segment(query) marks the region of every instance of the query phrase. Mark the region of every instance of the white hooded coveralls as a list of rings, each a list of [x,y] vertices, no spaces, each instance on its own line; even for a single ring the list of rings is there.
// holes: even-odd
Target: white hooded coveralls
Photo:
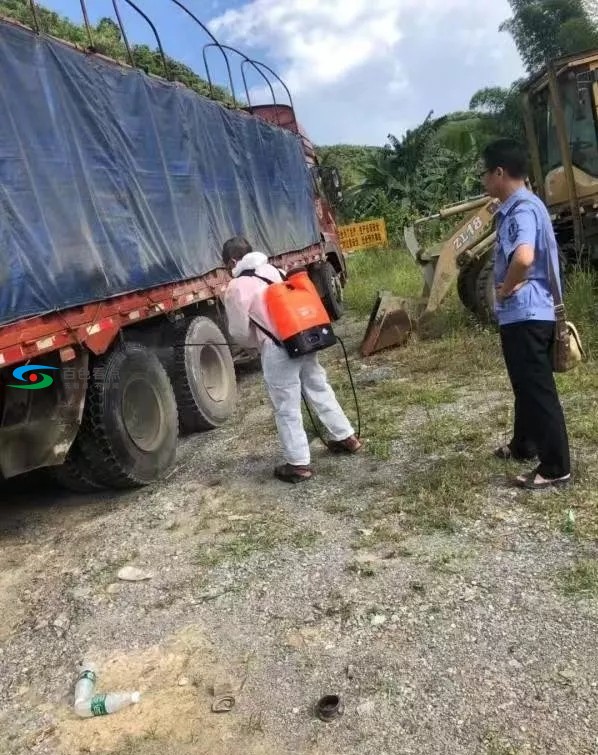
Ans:
[[[310,462],[310,452],[308,440],[303,425],[301,407],[302,392],[326,429],[332,441],[345,440],[355,433],[339,404],[327,380],[326,372],[320,364],[316,353],[291,359],[284,348],[278,346],[250,321],[253,320],[275,335],[265,304],[263,294],[268,285],[257,277],[239,276],[246,271],[254,271],[256,275],[278,283],[283,279],[277,269],[268,263],[267,255],[259,252],[253,252],[244,256],[232,272],[233,279],[228,286],[224,296],[224,303],[230,336],[241,346],[248,348],[257,348],[260,352],[264,378],[273,408],[285,462],[298,466],[308,466]]]

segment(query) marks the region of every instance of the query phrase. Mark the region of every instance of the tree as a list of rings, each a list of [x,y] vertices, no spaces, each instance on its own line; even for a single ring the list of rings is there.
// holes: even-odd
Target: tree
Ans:
[[[77,24],[62,16],[36,3],[37,16],[41,31],[84,48],[89,47],[89,39],[85,27],[81,24]],[[129,62],[128,56],[119,27],[111,18],[102,18],[96,26],[91,28],[94,45],[96,51],[123,62]],[[231,96],[224,87],[214,86],[211,91],[207,81],[197,75],[191,68],[180,62],[167,56],[167,64],[169,77],[184,84],[200,94],[221,101],[231,102]],[[148,73],[160,76],[165,76],[163,62],[158,50],[145,45],[132,45],[132,54],[136,65]],[[0,15],[14,19],[25,25],[32,26],[33,20],[29,0],[0,0]]]
[[[511,33],[524,63],[530,73],[534,73],[544,65],[546,60],[598,46],[598,30],[589,17],[583,0],[509,0],[514,16],[502,24],[499,30]]]
[[[354,186],[362,180],[362,169],[371,156],[381,151],[381,147],[358,146],[338,144],[340,145],[322,146],[317,148],[318,159],[321,165],[325,167],[333,167],[337,168],[341,176],[342,183],[345,190],[349,189]]]
[[[97,33],[105,37],[109,37],[113,39],[117,42],[121,42],[122,34],[120,28],[116,22],[110,18],[104,17],[97,23]]]
[[[363,180],[348,193],[355,219],[360,220],[378,216],[385,216],[391,237],[397,237],[404,226],[419,215],[432,213],[449,202],[461,200],[480,191],[477,163],[485,125],[483,118],[475,113],[456,113],[434,119],[431,112],[421,125],[406,132],[401,139],[389,134],[387,145],[380,151],[372,153],[362,168]]]
[[[594,25],[598,24],[598,0],[582,0],[584,9],[590,20]]]
[[[522,101],[520,89],[522,82],[517,80],[509,88],[495,87],[489,87],[480,90],[473,95],[470,102],[470,109],[484,119],[486,124],[486,132],[490,138],[499,137],[509,137],[522,141],[524,136]]]

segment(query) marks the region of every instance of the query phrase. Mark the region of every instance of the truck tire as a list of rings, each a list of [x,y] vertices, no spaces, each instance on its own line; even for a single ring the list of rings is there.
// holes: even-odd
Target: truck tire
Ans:
[[[477,277],[484,259],[479,258],[475,258],[462,267],[459,271],[457,281],[457,289],[459,298],[465,308],[474,314],[476,311],[476,285]]]
[[[89,493],[98,492],[104,489],[104,486],[94,480],[87,464],[78,447],[76,439],[63,464],[59,466],[49,468],[49,473],[53,480],[66,490],[77,493]]]
[[[175,358],[174,387],[178,408],[181,434],[189,434],[214,429],[224,424],[233,413],[236,401],[236,378],[233,359],[224,334],[212,320],[206,317],[199,316],[187,321],[177,337],[175,344]]]
[[[121,489],[144,486],[162,478],[175,460],[178,435],[178,420],[176,402],[172,386],[164,368],[155,354],[141,344],[123,343],[99,359],[94,374],[102,372],[102,379],[92,378],[89,383],[82,423],[77,442],[83,456],[88,464],[93,479],[100,479],[106,486]]]
[[[322,301],[332,322],[340,319],[344,311],[343,291],[341,277],[336,271],[330,262],[326,261],[310,270],[310,275],[320,294]]]
[[[495,309],[494,266],[494,262],[492,254],[486,254],[481,258],[482,264],[476,279],[475,292],[475,313],[480,321],[484,324],[490,324],[496,322]]]

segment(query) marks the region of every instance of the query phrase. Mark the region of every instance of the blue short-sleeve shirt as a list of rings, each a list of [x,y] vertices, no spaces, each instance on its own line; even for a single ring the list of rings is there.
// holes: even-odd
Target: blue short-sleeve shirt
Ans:
[[[500,207],[496,215],[497,240],[495,249],[494,272],[495,285],[499,285],[504,282],[511,257],[521,244],[529,244],[534,248],[535,256],[533,264],[528,273],[527,282],[517,291],[496,305],[496,314],[500,326],[526,321],[554,321],[555,317],[550,275],[550,260],[556,275],[557,283],[560,292],[558,248],[549,214],[543,202],[534,194],[523,187],[509,197]]]

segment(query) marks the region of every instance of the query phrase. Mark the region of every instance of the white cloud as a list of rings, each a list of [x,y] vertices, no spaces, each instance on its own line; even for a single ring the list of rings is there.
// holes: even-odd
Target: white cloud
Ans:
[[[507,34],[499,34],[498,26],[510,13],[508,0],[252,0],[236,9],[229,10],[211,21],[211,27],[223,41],[234,43],[274,63],[292,91],[300,115],[317,142],[354,141],[382,142],[390,130],[400,131],[415,124],[432,108],[438,113],[466,105],[474,91],[484,85],[505,84],[520,74],[521,68],[513,45]]]
[[[325,84],[335,82],[359,66],[388,54],[400,39],[399,17],[400,13],[397,0],[376,0],[376,12],[371,13],[371,0],[259,0],[255,0],[236,10],[230,10],[211,22],[211,28],[217,33],[225,32],[228,38],[251,47],[265,47],[287,66],[286,77],[293,90],[298,93],[317,83]]]

